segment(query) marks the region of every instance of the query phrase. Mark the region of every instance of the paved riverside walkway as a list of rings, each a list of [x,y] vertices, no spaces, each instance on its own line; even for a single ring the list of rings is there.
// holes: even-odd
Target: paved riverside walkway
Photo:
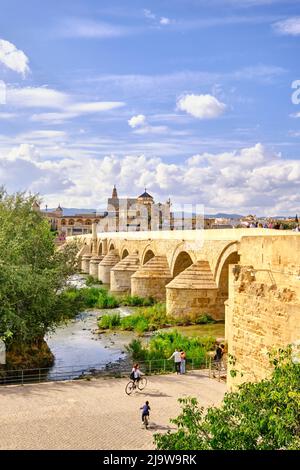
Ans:
[[[220,403],[226,390],[226,384],[213,379],[209,379],[204,371],[193,371],[184,376],[174,374],[148,377],[148,384],[144,391],[135,393],[131,396],[127,396],[124,390],[128,379],[105,378],[68,382],[57,382],[19,386],[0,387],[0,449],[139,449],[154,449],[153,440],[153,433],[175,428],[169,422],[169,418],[177,416],[180,409],[177,398],[187,396],[196,396],[201,405],[206,406]],[[149,430],[142,429],[139,407],[148,399],[151,407]]]

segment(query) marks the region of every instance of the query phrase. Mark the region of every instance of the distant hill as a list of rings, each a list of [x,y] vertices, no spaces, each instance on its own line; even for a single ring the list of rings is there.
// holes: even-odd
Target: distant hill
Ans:
[[[70,208],[63,208],[63,216],[73,216],[77,214],[95,213],[96,209],[71,208]],[[210,218],[216,218],[235,219],[239,219],[244,216],[240,214],[230,213],[217,213],[215,214],[205,214],[205,217]],[[280,219],[293,218],[296,216],[290,216],[281,215],[279,216],[265,216],[272,219]],[[184,217],[191,217],[193,213],[186,212]],[[178,217],[181,215],[181,212],[177,211],[173,214]],[[56,210],[53,208],[48,208],[47,211],[52,212]],[[96,212],[104,212],[106,209],[101,210],[101,209]],[[45,211],[44,207],[42,210]],[[300,220],[300,214],[299,217]],[[257,217],[260,218],[260,216]]]
[[[95,213],[97,211],[94,209],[90,209],[66,208],[62,208],[63,210],[63,215],[66,216],[73,216],[77,214]],[[48,212],[53,212],[56,210],[52,208],[48,208],[47,211]],[[44,211],[45,211],[45,209],[41,209]]]
[[[96,212],[96,209],[71,208],[64,208],[63,206],[63,215],[66,216],[73,216],[77,214],[97,213]],[[239,219],[243,216],[238,214],[216,213],[218,214],[205,214],[205,217],[216,218],[226,218]],[[47,212],[54,212],[56,208],[49,208],[48,207]],[[176,216],[180,216],[181,212],[177,211],[173,213]],[[191,217],[192,215],[191,213],[187,212],[185,214],[186,217]],[[102,211],[97,211],[98,212],[103,212],[104,208]],[[42,210],[45,211],[44,207]],[[194,213],[193,216],[195,215]]]
[[[214,214],[204,214],[205,218],[220,218],[235,219],[239,219],[244,216],[237,214],[233,214],[221,213],[218,213]],[[195,215],[195,213],[193,213],[185,212],[185,216],[188,217],[194,217]],[[175,216],[180,216],[182,213],[179,211],[175,212],[174,213]]]
[[[205,217],[214,218],[218,218],[235,219],[239,219],[243,217],[243,215],[239,214],[221,213],[217,213],[215,214],[206,214]]]

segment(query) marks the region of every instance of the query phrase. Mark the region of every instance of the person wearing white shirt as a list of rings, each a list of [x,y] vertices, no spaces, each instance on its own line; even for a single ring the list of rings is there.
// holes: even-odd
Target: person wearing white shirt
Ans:
[[[178,375],[180,372],[181,359],[181,355],[179,351],[176,348],[175,350],[168,360],[174,359],[175,370]]]

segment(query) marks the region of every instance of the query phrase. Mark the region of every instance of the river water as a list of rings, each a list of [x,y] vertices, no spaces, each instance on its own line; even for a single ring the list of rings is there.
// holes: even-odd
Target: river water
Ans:
[[[46,336],[45,339],[55,357],[55,362],[53,366],[49,371],[48,378],[53,379],[60,377],[66,372],[70,377],[74,377],[78,375],[78,371],[87,370],[96,366],[103,367],[107,364],[118,362],[125,360],[127,356],[125,347],[135,335],[130,332],[109,332],[100,334],[95,332],[98,329],[97,322],[98,317],[104,314],[120,313],[121,316],[126,316],[132,312],[132,308],[128,307],[121,307],[116,309],[104,310],[92,310],[80,313],[74,319],[59,327],[52,333]],[[85,283],[83,277],[79,276],[74,276],[69,283],[78,287],[84,287]]]
[[[97,368],[103,368],[107,365],[116,363],[126,361],[127,357],[125,346],[129,344],[132,339],[136,337],[133,332],[114,332],[110,331],[100,334],[95,332],[98,329],[97,322],[98,317],[104,314],[120,313],[121,316],[125,316],[133,312],[135,308],[125,307],[121,307],[116,309],[92,310],[83,312],[75,318],[64,325],[57,328],[54,333],[48,335],[45,339],[55,357],[55,362],[53,366],[49,371],[48,378],[54,380],[58,378],[73,378],[79,376],[82,372],[98,366]],[[189,336],[224,336],[224,324],[213,324],[211,325],[196,325],[184,327],[176,327],[180,332]],[[80,288],[85,286],[85,277],[78,275],[71,277],[69,284]],[[149,339],[148,337],[143,339],[146,343]]]
[[[130,332],[114,333],[112,332],[100,334],[94,332],[97,330],[97,318],[104,313],[108,313],[107,309],[80,313],[75,319],[62,326],[58,327],[55,332],[49,335],[45,338],[47,343],[55,357],[55,362],[48,375],[49,378],[54,378],[64,370],[68,371],[73,367],[75,376],[77,373],[77,368],[81,370],[100,365],[117,362],[126,358],[126,352],[125,347],[131,340],[133,336]],[[124,315],[129,313],[129,309],[124,307],[111,310],[109,312]]]

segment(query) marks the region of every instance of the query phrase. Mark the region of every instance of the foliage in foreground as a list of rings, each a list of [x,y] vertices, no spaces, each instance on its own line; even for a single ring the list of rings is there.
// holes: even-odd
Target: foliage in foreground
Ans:
[[[54,243],[54,236],[51,232],[48,222],[39,211],[33,210],[33,205],[37,202],[37,198],[20,193],[9,195],[0,187],[0,337],[6,341],[8,352],[12,345],[30,344],[37,341],[41,341],[46,333],[52,329],[64,319],[73,315],[74,303],[70,303],[62,292],[69,276],[75,272],[76,266],[76,254],[79,248],[74,244],[69,244],[58,251]]]
[[[133,339],[126,349],[131,355],[133,360],[139,361],[148,360],[155,360],[168,359],[174,351],[175,349],[182,350],[186,352],[187,359],[193,359],[200,363],[204,362],[206,357],[206,353],[214,347],[215,339],[211,337],[188,337],[180,333],[176,330],[172,330],[173,331],[158,332],[153,335],[150,340],[148,345],[143,346],[141,340]]]
[[[178,400],[182,406],[182,413],[176,418],[170,421],[177,426],[177,431],[164,434],[155,434],[154,439],[157,448],[161,450],[277,450],[281,449],[292,450],[300,450],[300,364],[293,363],[291,356],[291,348],[281,350],[272,358],[271,362],[274,369],[270,379],[266,379],[258,383],[246,383],[241,385],[237,392],[226,394],[221,407],[212,407],[205,413],[203,407],[199,407],[196,399],[191,397]]]

